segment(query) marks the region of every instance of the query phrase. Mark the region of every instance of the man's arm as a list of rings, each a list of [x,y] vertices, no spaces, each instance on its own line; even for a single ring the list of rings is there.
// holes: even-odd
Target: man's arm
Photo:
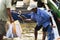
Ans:
[[[50,9],[47,4],[44,4],[47,11],[48,11],[49,13]]]
[[[50,16],[50,21],[53,26],[52,18]]]
[[[10,8],[7,8],[7,12],[10,19],[11,24],[13,21],[12,14],[11,16]]]
[[[24,16],[20,15],[20,17],[23,21],[28,22],[35,22],[31,19],[28,19]]]
[[[7,8],[7,13],[11,23],[12,23],[13,20],[12,17],[10,10],[11,6],[11,0],[5,0],[6,10]]]

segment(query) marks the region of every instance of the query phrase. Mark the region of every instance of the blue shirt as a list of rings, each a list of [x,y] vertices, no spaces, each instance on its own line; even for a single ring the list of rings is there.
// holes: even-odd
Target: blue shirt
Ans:
[[[50,16],[49,16],[47,11],[43,8],[37,8],[37,13],[32,12],[31,15],[31,19],[32,19],[36,21],[38,26],[42,25],[44,27],[48,27],[46,26],[50,25]]]

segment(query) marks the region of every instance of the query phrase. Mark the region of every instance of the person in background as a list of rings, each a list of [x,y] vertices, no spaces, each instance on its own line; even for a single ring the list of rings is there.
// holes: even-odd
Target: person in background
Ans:
[[[11,1],[12,5],[16,5],[17,1],[18,0],[12,0],[12,3]]]
[[[60,8],[60,4],[59,0],[53,0],[53,1],[58,7],[59,10]]]
[[[4,36],[6,32],[5,29],[5,25],[9,17],[11,24],[13,21],[13,19],[10,12],[11,2],[11,0],[0,0],[0,40],[3,40],[3,36]]]

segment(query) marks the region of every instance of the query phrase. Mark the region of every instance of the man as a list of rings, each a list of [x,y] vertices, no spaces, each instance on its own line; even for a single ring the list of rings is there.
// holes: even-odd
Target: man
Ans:
[[[51,28],[50,23],[52,23],[51,19],[49,15],[48,16],[48,12],[44,9],[43,5],[44,7],[44,4],[40,2],[41,6],[40,4],[40,8],[37,8],[36,4],[33,4],[33,2],[30,6],[29,8],[28,6],[28,10],[31,10],[31,19],[30,20],[26,19],[23,20],[28,21],[32,20],[37,22],[37,24],[35,28],[34,35],[35,33],[35,40],[37,40],[37,36],[38,32],[41,28],[42,27],[43,27],[43,31],[46,35],[46,31],[48,34],[48,40],[53,40],[53,36],[54,37],[52,33],[52,26]],[[46,38],[42,39],[45,40],[45,39]],[[45,36],[44,34],[43,37]],[[52,25],[53,25],[54,24],[52,24]]]
[[[3,36],[5,35],[6,31],[5,30],[5,26],[7,19],[10,18],[10,20],[11,24],[13,20],[11,16],[10,10],[11,4],[11,0],[0,0],[0,40],[3,40]],[[10,17],[8,17],[8,16],[9,16]]]
[[[18,0],[12,0],[12,5],[16,5],[17,1]]]
[[[44,15],[47,15],[47,12],[45,12],[44,8],[40,8],[40,12],[39,12],[39,10],[36,12],[41,13],[41,15],[39,14],[37,16],[34,16],[32,17],[33,20],[34,18],[36,19],[37,22],[37,26],[35,27],[35,40],[37,40],[37,34],[39,29],[43,26],[43,39],[42,40],[45,40],[46,32],[48,32],[48,37],[50,37],[50,38],[48,38],[48,40],[53,40],[53,35],[52,35],[52,28],[50,28],[50,22],[49,21],[51,19],[47,18],[47,16],[46,17],[47,20],[43,19],[43,17]],[[38,16],[40,15],[40,17],[37,17]],[[37,17],[37,18],[35,18],[35,17]],[[32,14],[35,15],[35,14]],[[43,10],[41,11],[41,10]],[[40,17],[42,17],[40,18]],[[41,26],[41,25],[43,25]],[[43,4],[42,4],[43,5]],[[40,6],[41,6],[41,5]],[[34,10],[34,9],[33,9]],[[42,15],[43,15],[43,16]],[[34,18],[33,17],[34,17]],[[51,34],[50,34],[51,33]]]

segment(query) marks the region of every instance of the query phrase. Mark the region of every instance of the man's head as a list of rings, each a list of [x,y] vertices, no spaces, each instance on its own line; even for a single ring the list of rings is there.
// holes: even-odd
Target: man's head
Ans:
[[[52,0],[56,3],[58,1],[56,0]]]
[[[45,7],[44,2],[43,2],[40,0],[39,0],[37,4],[38,7]]]

